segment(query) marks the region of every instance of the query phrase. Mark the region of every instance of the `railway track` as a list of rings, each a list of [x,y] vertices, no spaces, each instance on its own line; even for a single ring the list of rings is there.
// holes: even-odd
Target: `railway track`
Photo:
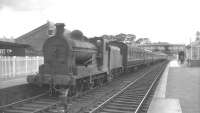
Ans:
[[[143,73],[145,76],[144,72],[139,74],[142,77],[140,77],[133,82],[135,83],[129,83],[132,81],[125,79],[119,86],[119,82],[118,81],[119,88],[115,91],[110,91],[112,87],[106,87],[102,90],[97,88],[96,91],[89,91],[87,95],[83,95],[82,98],[75,98],[74,100],[79,102],[80,103],[85,104],[85,106],[89,106],[91,104],[91,100],[90,95],[95,96],[91,93],[98,94],[99,98],[95,100],[100,105],[88,111],[88,109],[84,110],[80,110],[77,112],[82,113],[86,112],[94,113],[99,112],[112,113],[112,109],[116,113],[116,110],[120,112],[117,113],[126,113],[127,110],[130,106],[131,102],[135,102],[133,101],[127,101],[129,100],[137,98],[141,100],[141,98],[138,98],[143,96],[142,93],[144,93],[142,88],[138,88],[143,84],[147,84],[145,80],[144,79],[142,83],[141,81],[143,78]],[[34,97],[33,97],[20,101],[4,106],[0,107],[0,112],[3,113],[60,113],[65,112],[62,111],[63,109],[60,104],[61,102],[59,98],[58,97],[54,97],[48,96],[48,92],[47,92]],[[148,75],[152,75],[158,74],[158,70],[162,69],[157,67],[161,67],[164,68],[164,66],[155,66],[151,71],[145,72],[146,73],[152,72]],[[124,94],[126,94],[123,92],[127,92],[126,95],[128,97],[118,96]],[[112,99],[118,100],[118,103],[113,103]],[[106,97],[105,102],[101,100],[102,97]],[[131,92],[135,96],[129,96]],[[147,80],[151,78],[151,76],[150,76],[145,79]],[[69,113],[76,113],[73,110]],[[108,92],[104,92],[107,88]],[[75,108],[77,107],[76,104],[72,106],[76,107]],[[137,81],[140,81],[141,83],[137,83]],[[131,86],[132,87],[134,90],[131,90]],[[112,92],[114,94],[109,94]],[[123,103],[122,105],[123,101],[124,99],[124,105]],[[128,110],[134,110],[132,109],[134,108],[130,109]],[[132,86],[133,84],[135,86],[133,87]],[[125,105],[129,104],[129,106]],[[121,108],[117,107],[121,106]],[[123,87],[123,90],[119,90],[122,89]],[[116,94],[114,93],[119,92]],[[147,83],[150,84],[150,82]],[[124,91],[127,90],[129,91]]]
[[[39,95],[26,99],[16,102],[9,104],[5,106],[1,106],[0,111],[2,113],[42,113],[40,112],[44,113],[48,113],[50,112],[53,113],[56,109],[58,112],[58,106],[60,103],[60,102],[59,98],[49,96],[48,94],[50,93],[46,92],[44,93],[43,93]]]
[[[123,75],[125,76],[121,76],[115,79],[111,82],[99,88],[97,88],[88,92],[87,94],[83,95],[78,98],[76,98],[70,102],[72,110],[68,113],[84,113],[93,106],[100,103],[104,102],[107,99],[113,95],[121,89],[125,87],[132,81],[143,75],[151,69],[146,68],[134,73],[124,74]]]
[[[128,85],[111,97],[96,107],[84,113],[138,113],[142,111],[143,113],[146,109],[147,112],[147,108],[142,105],[145,105],[145,103],[144,103],[151,91],[157,81],[164,70],[166,66],[166,63],[163,64],[158,67],[160,68],[157,68],[146,75],[139,78],[134,81]],[[143,109],[140,108],[145,108],[145,110]]]

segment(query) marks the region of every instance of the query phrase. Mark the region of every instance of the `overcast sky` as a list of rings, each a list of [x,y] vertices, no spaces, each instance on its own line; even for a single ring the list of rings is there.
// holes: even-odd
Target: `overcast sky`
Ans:
[[[54,22],[63,22],[66,24],[65,28],[70,30],[79,29],[88,37],[99,36],[105,34],[113,35],[121,33],[128,33],[135,34],[137,38],[146,37],[155,42],[162,41],[160,42],[179,43],[189,43],[190,39],[194,40],[197,29],[200,31],[200,1],[196,0],[0,0],[0,37],[5,36],[12,36],[17,37],[47,22],[47,20]]]

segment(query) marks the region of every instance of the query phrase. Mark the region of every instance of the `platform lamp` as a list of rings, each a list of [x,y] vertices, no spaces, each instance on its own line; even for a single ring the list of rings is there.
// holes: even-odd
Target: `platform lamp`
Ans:
[[[196,41],[198,45],[197,46],[197,55],[198,55],[197,59],[200,59],[200,45],[199,47],[200,41],[200,32],[198,30],[196,33]]]
[[[192,54],[192,46],[191,37],[190,40],[190,50],[191,48],[190,53],[190,58],[189,63],[191,67]]]

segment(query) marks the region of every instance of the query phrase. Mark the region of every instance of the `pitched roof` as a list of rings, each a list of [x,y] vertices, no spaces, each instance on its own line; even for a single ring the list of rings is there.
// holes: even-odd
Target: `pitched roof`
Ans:
[[[48,22],[35,29],[27,33],[23,34],[23,35],[18,37],[16,40],[20,40],[26,38],[27,39],[32,37],[30,36],[41,30],[45,28],[49,27],[49,23]]]
[[[16,43],[21,44],[25,44],[30,45],[33,49],[38,51],[42,51],[42,47],[44,42],[47,38],[49,38],[50,35],[48,34],[50,29],[54,30],[54,26],[55,27],[53,23],[48,22],[44,24],[35,29],[34,29],[31,31],[21,36],[16,39],[15,40]]]
[[[190,45],[195,46],[196,46],[200,47],[200,40],[198,40],[193,42],[189,45],[192,46]]]

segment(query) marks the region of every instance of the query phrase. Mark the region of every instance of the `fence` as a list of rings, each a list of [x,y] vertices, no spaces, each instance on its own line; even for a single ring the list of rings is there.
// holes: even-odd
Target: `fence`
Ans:
[[[3,56],[0,56],[0,80],[7,80],[25,76],[35,74],[38,72],[39,66],[39,65],[43,64],[43,57],[26,57],[28,56],[24,57],[15,57],[17,56],[12,57],[6,56],[7,57]]]

